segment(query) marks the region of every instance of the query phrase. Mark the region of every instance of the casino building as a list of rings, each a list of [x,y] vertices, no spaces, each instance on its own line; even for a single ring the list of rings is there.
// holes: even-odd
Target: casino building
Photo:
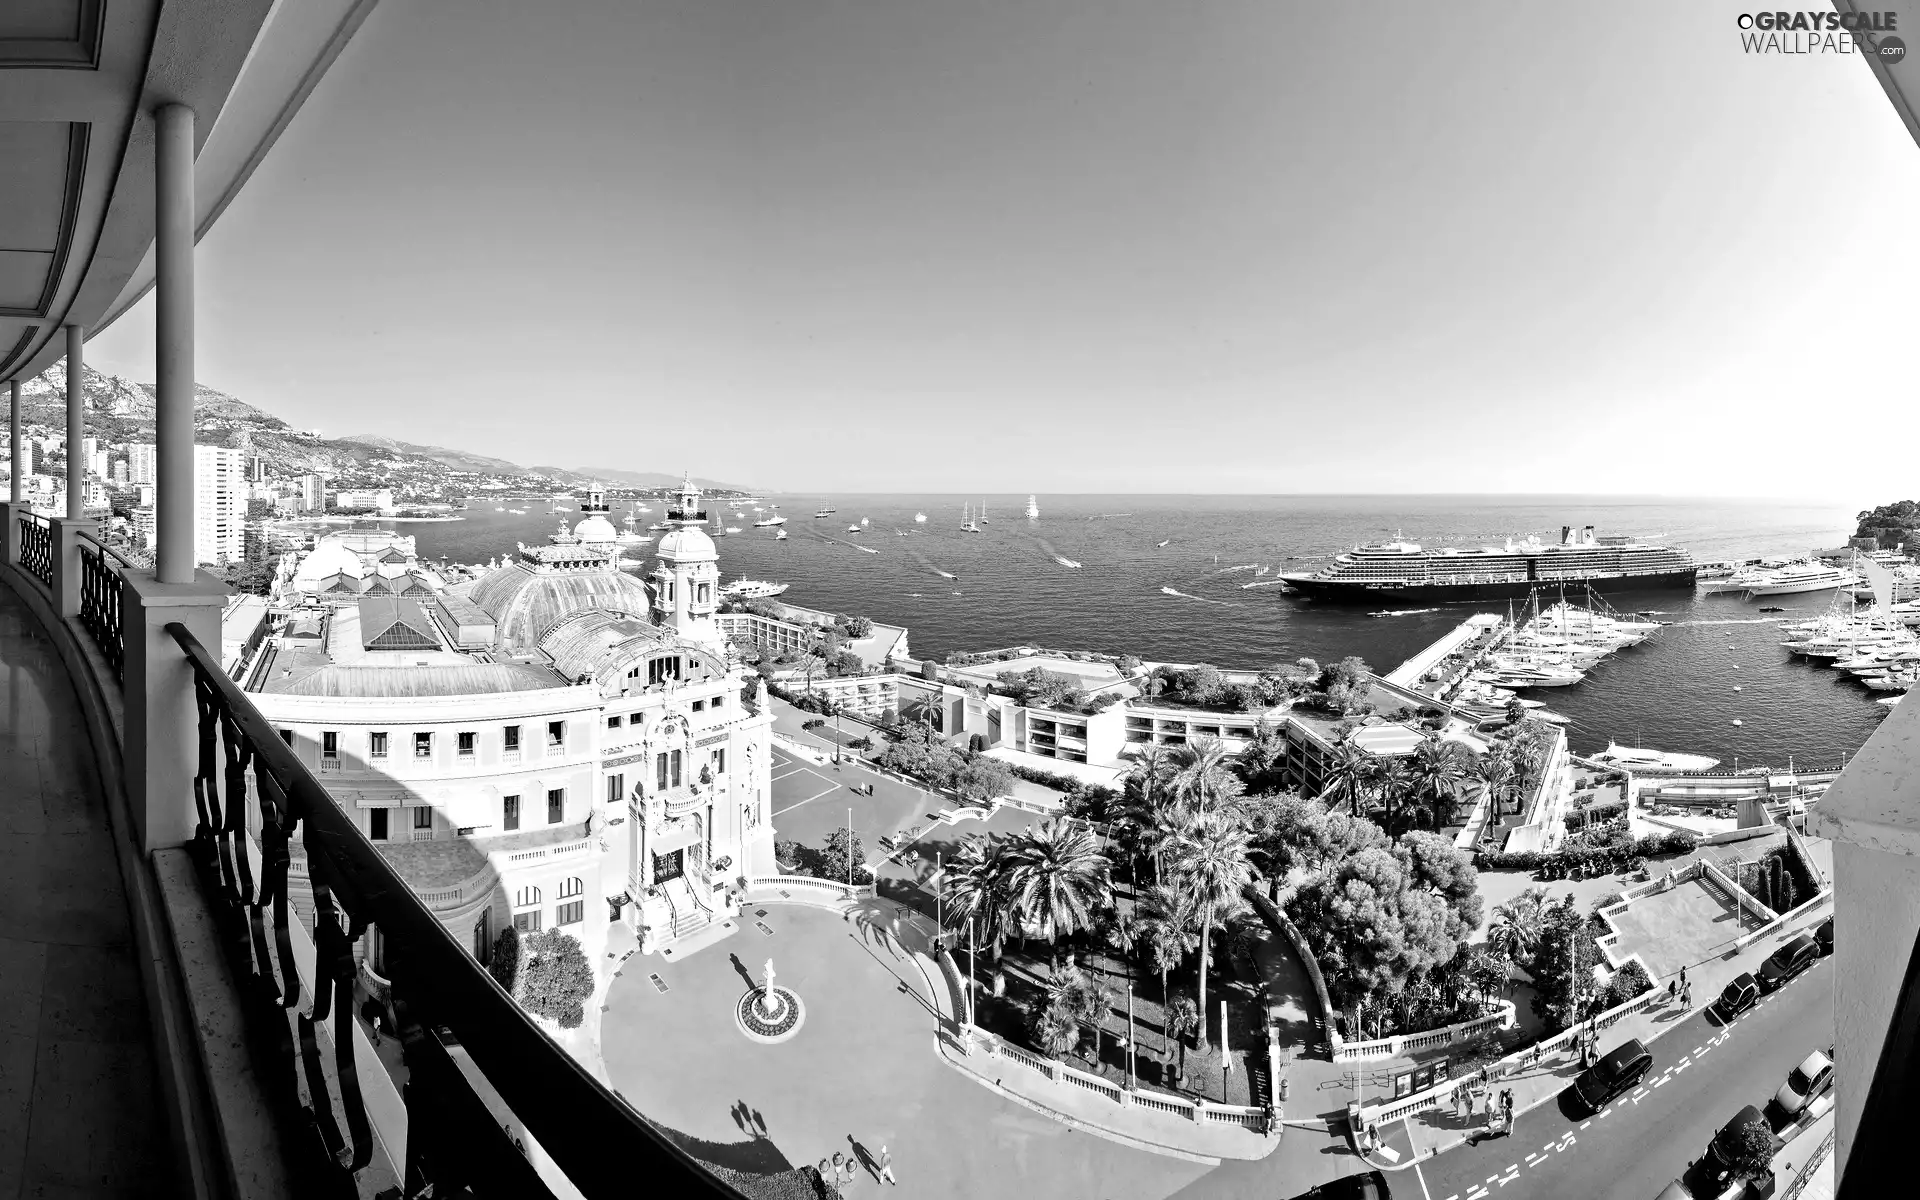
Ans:
[[[771,717],[713,621],[719,575],[715,544],[700,528],[699,489],[683,483],[647,583],[619,570],[620,551],[596,487],[578,524],[470,581],[420,590],[345,586],[413,573],[391,546],[342,542],[365,534],[332,535],[290,570],[276,600],[285,613],[276,633],[236,673],[253,700],[420,898],[484,962],[501,930],[561,928],[579,938],[590,960],[600,962],[610,921],[625,920],[650,953],[736,913],[749,877],[775,873],[768,770]],[[378,931],[371,931],[360,949],[374,972],[382,966]]]

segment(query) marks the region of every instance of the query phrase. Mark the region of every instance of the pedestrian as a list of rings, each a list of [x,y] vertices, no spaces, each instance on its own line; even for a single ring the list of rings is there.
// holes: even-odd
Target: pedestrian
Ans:
[[[1669,997],[1670,1001],[1676,998],[1678,993],[1678,982],[1677,978],[1670,978],[1669,985]]]
[[[1503,1108],[1510,1127],[1514,1106],[1514,1097],[1512,1089],[1508,1088],[1503,1091]]]
[[[892,1171],[890,1153],[886,1145],[882,1144],[880,1151],[880,1174],[889,1184],[897,1186],[897,1182]]]
[[[1464,1083],[1456,1087],[1454,1097],[1457,1118],[1465,1119],[1471,1116],[1471,1100]]]
[[[1690,983],[1683,984],[1682,995],[1682,1007],[1687,1008],[1691,1008],[1691,987]]]
[[[1687,968],[1683,965],[1679,973],[1679,979],[1680,985],[1683,990],[1687,989],[1688,985]]]

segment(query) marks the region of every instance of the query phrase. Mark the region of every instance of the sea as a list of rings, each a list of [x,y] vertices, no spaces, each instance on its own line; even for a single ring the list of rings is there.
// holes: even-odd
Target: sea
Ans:
[[[1496,545],[1531,533],[1555,540],[1564,524],[1686,548],[1702,561],[1803,553],[1844,545],[1856,514],[1839,506],[1767,501],[1567,496],[1390,496],[1038,495],[1039,517],[1025,517],[1026,495],[775,494],[744,507],[739,517],[709,501],[739,533],[717,539],[723,575],[789,583],[785,601],[906,626],[917,657],[1021,645],[1133,654],[1145,659],[1252,669],[1309,656],[1323,663],[1356,654],[1384,673],[1475,611],[1506,611],[1505,601],[1409,606],[1387,615],[1300,599],[1258,584],[1285,570],[1310,569],[1358,543],[1400,538],[1431,547]],[[1608,594],[1606,601],[1621,612],[1648,611],[1666,625],[1654,638],[1602,661],[1581,684],[1530,693],[1569,718],[1575,752],[1599,750],[1611,741],[1716,756],[1728,764],[1814,767],[1840,763],[1863,743],[1886,713],[1869,692],[1833,670],[1790,658],[1780,644],[1779,620],[1817,614],[1835,603],[1830,592],[1750,600],[1669,590]],[[564,516],[545,502],[474,500],[463,521],[393,525],[415,536],[421,557],[474,563],[513,553],[517,542],[544,542]],[[785,541],[752,521],[785,515]],[[979,533],[962,532],[963,507],[985,517]],[[658,518],[664,504],[646,500],[642,526]],[[631,506],[619,501],[611,514],[618,524]]]

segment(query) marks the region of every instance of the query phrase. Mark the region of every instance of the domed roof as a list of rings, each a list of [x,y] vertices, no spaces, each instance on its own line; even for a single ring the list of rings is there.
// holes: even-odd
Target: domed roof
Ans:
[[[651,600],[642,582],[617,570],[555,572],[531,569],[525,562],[517,562],[488,573],[473,588],[470,600],[495,618],[500,646],[505,649],[529,649],[557,624],[576,612],[595,609],[626,614],[646,614]]]
[[[318,581],[341,573],[357,579],[365,573],[359,555],[340,540],[332,538],[322,538],[313,551],[304,556],[293,574],[296,581]]]
[[[615,543],[617,536],[616,528],[605,517],[596,513],[584,518],[573,527],[572,536],[576,541],[587,544],[604,543]]]
[[[678,563],[699,562],[717,562],[717,550],[711,538],[697,526],[682,526],[661,536],[656,549],[659,558]]]

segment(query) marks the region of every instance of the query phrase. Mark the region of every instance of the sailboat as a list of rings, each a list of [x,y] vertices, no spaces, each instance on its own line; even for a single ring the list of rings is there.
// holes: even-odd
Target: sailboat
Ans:
[[[626,545],[632,545],[641,544],[652,541],[651,537],[637,531],[637,517],[631,508],[623,523],[625,529],[616,535],[615,541],[619,544]]]
[[[971,519],[969,505],[963,501],[963,520],[959,530],[969,533],[978,533],[982,532],[977,523]]]
[[[1029,520],[1037,519],[1039,515],[1039,509],[1037,505],[1037,499],[1035,495],[1030,494],[1025,510],[1025,514]]]
[[[986,506],[983,500],[979,513],[978,522],[981,525],[990,523],[989,519],[986,515]]]

